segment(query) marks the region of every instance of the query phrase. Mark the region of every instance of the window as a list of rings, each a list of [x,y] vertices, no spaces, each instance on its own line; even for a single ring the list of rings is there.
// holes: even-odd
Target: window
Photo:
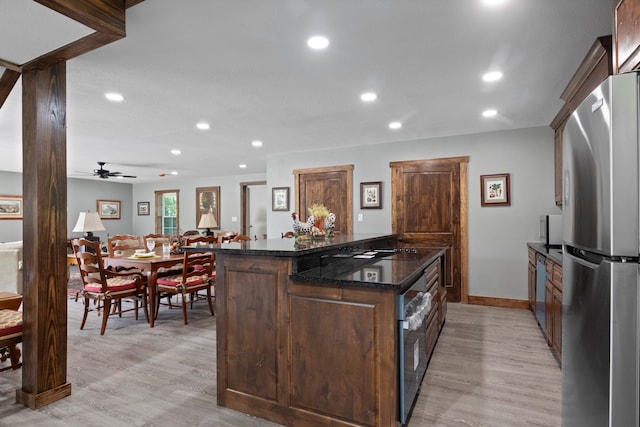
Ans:
[[[179,228],[179,190],[155,191],[155,210],[156,214],[155,227],[155,232],[158,233],[172,235],[177,235]]]

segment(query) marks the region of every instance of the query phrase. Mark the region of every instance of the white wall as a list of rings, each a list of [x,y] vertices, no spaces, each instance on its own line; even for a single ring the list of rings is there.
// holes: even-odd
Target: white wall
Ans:
[[[469,266],[469,295],[519,299],[527,299],[527,255],[526,242],[538,240],[538,218],[540,214],[560,213],[554,202],[553,163],[553,133],[549,126],[517,130],[389,143],[345,149],[268,156],[267,175],[268,189],[275,187],[290,187],[293,193],[293,169],[353,164],[354,232],[391,232],[390,162],[397,161],[464,156],[469,156],[468,182]],[[510,173],[511,205],[507,207],[480,207],[480,174]],[[361,210],[359,208],[359,183],[367,181],[383,181],[383,210]],[[268,210],[268,233],[270,238],[279,237],[281,232],[291,229],[290,212],[275,212]],[[363,213],[364,221],[359,223],[356,216]],[[292,192],[291,209],[295,205]]]
[[[93,233],[100,237],[102,241],[106,241],[107,234],[131,233],[132,221],[132,185],[127,183],[119,183],[114,180],[104,181],[88,180],[69,178],[67,182],[67,227],[66,236],[71,237],[81,237],[82,233],[75,233],[71,231],[75,225],[80,211],[96,211],[96,200],[121,200],[121,220],[103,220],[106,231]],[[22,173],[0,171],[0,195],[22,195]],[[0,220],[0,241],[7,241],[22,240],[23,220]]]
[[[240,184],[246,182],[265,181],[265,174],[249,174],[245,175],[226,176],[192,179],[179,179],[167,178],[167,183],[161,186],[157,183],[147,184],[137,184],[133,186],[133,199],[132,204],[135,211],[133,218],[133,233],[141,235],[152,233],[155,227],[154,218],[154,192],[162,190],[179,190],[179,227],[181,233],[188,230],[196,229],[196,187],[205,187],[220,186],[220,230],[227,230],[239,232],[241,227],[241,199]],[[137,203],[146,201],[150,202],[150,216],[137,216]]]
[[[469,295],[521,299],[527,299],[527,257],[526,242],[538,240],[538,215],[562,213],[554,204],[553,163],[553,134],[549,126],[507,131],[380,144],[348,149],[290,153],[267,156],[267,174],[228,176],[189,180],[168,178],[166,184],[129,184],[73,179],[68,179],[68,236],[79,235],[71,232],[80,210],[96,210],[96,199],[122,200],[121,220],[103,221],[108,232],[96,233],[104,240],[107,234],[123,233],[146,234],[153,231],[154,190],[180,189],[180,231],[195,229],[195,187],[221,186],[221,229],[239,231],[241,215],[240,183],[266,180],[267,231],[270,238],[279,238],[281,233],[292,229],[290,212],[271,211],[271,187],[291,187],[291,211],[295,202],[293,194],[293,169],[353,164],[354,233],[391,232],[390,162],[398,161],[463,156],[469,156],[468,184],[469,264]],[[480,207],[480,174],[511,173],[511,207]],[[381,210],[361,210],[359,206],[359,183],[368,181],[383,181]],[[21,174],[0,172],[0,195],[18,195],[22,193]],[[0,220],[0,241],[20,240],[22,236],[22,221]],[[152,216],[137,216],[137,201],[150,201]],[[364,222],[357,222],[358,213],[363,213]]]

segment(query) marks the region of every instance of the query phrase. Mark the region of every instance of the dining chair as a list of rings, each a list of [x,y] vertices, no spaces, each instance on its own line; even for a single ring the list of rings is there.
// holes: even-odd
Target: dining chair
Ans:
[[[108,319],[111,314],[117,314],[120,318],[124,312],[135,311],[135,319],[138,320],[138,312],[140,302],[148,322],[149,321],[148,306],[145,277],[139,272],[125,271],[118,272],[105,268],[103,259],[99,247],[99,242],[95,242],[84,239],[74,239],[72,247],[77,260],[83,285],[80,294],[84,300],[84,313],[80,327],[81,331],[85,325],[89,311],[94,311],[89,307],[92,300],[98,312],[102,311],[102,322],[100,335],[104,335]],[[129,300],[133,302],[133,308],[122,309],[122,300]],[[88,248],[96,249],[95,253],[85,250]]]
[[[292,231],[286,231],[288,232],[281,233],[281,238],[293,238],[295,235],[296,234]]]
[[[250,241],[252,240],[249,236],[238,234],[231,239],[230,242],[235,242]]]
[[[130,256],[134,254],[137,249],[146,249],[144,242],[140,236],[128,234],[117,235],[109,236],[107,246],[109,257],[120,256]]]
[[[23,317],[21,311],[10,309],[2,309],[0,312],[0,361],[10,360],[10,365],[0,368],[0,372],[10,369],[19,369],[23,364],[20,362],[21,352],[17,345],[22,342],[22,323]]]
[[[186,246],[217,244],[217,238],[213,236],[198,235],[200,236],[188,236],[184,238],[184,242]]]
[[[156,282],[158,291],[166,293],[172,293],[177,295],[181,295],[184,324],[188,324],[187,304],[191,304],[191,309],[195,301],[205,300],[208,302],[210,312],[213,317],[215,315],[213,303],[214,294],[212,292],[212,287],[215,283],[215,277],[213,273],[214,257],[212,253],[202,253],[184,252],[183,268],[181,274],[173,275],[165,275],[160,272]],[[199,295],[198,291],[206,290],[206,295]],[[159,298],[155,302],[159,308]],[[156,318],[159,311],[156,309]]]
[[[219,244],[227,241],[229,241],[235,237],[238,233],[231,231],[223,231],[221,232],[220,232],[215,235]]]

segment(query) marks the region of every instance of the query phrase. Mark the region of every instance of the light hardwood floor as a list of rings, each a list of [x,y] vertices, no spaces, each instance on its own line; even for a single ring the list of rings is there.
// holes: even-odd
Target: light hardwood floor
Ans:
[[[95,312],[90,314],[84,331],[79,331],[82,303],[69,300],[68,379],[72,384],[72,395],[35,412],[15,403],[15,390],[20,386],[21,370],[0,372],[0,426],[84,427],[157,426],[277,426],[272,423],[216,406],[215,345],[215,318],[210,316],[204,303],[189,312],[190,325],[184,326],[180,310],[161,308],[155,328],[150,329],[144,320],[135,321],[131,313],[110,319],[104,336],[99,336],[99,321]],[[450,304],[446,324],[432,359],[409,426],[544,426],[555,427],[560,425],[560,371],[545,343],[531,313],[521,310]]]

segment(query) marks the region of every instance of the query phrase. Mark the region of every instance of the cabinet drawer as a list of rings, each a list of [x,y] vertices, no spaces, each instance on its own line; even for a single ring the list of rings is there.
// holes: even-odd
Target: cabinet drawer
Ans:
[[[547,279],[552,280],[553,274],[553,268],[554,264],[551,260],[547,258],[545,263],[545,267]]]
[[[553,280],[554,286],[560,290],[562,290],[562,266],[559,265],[554,263],[553,268]]]

